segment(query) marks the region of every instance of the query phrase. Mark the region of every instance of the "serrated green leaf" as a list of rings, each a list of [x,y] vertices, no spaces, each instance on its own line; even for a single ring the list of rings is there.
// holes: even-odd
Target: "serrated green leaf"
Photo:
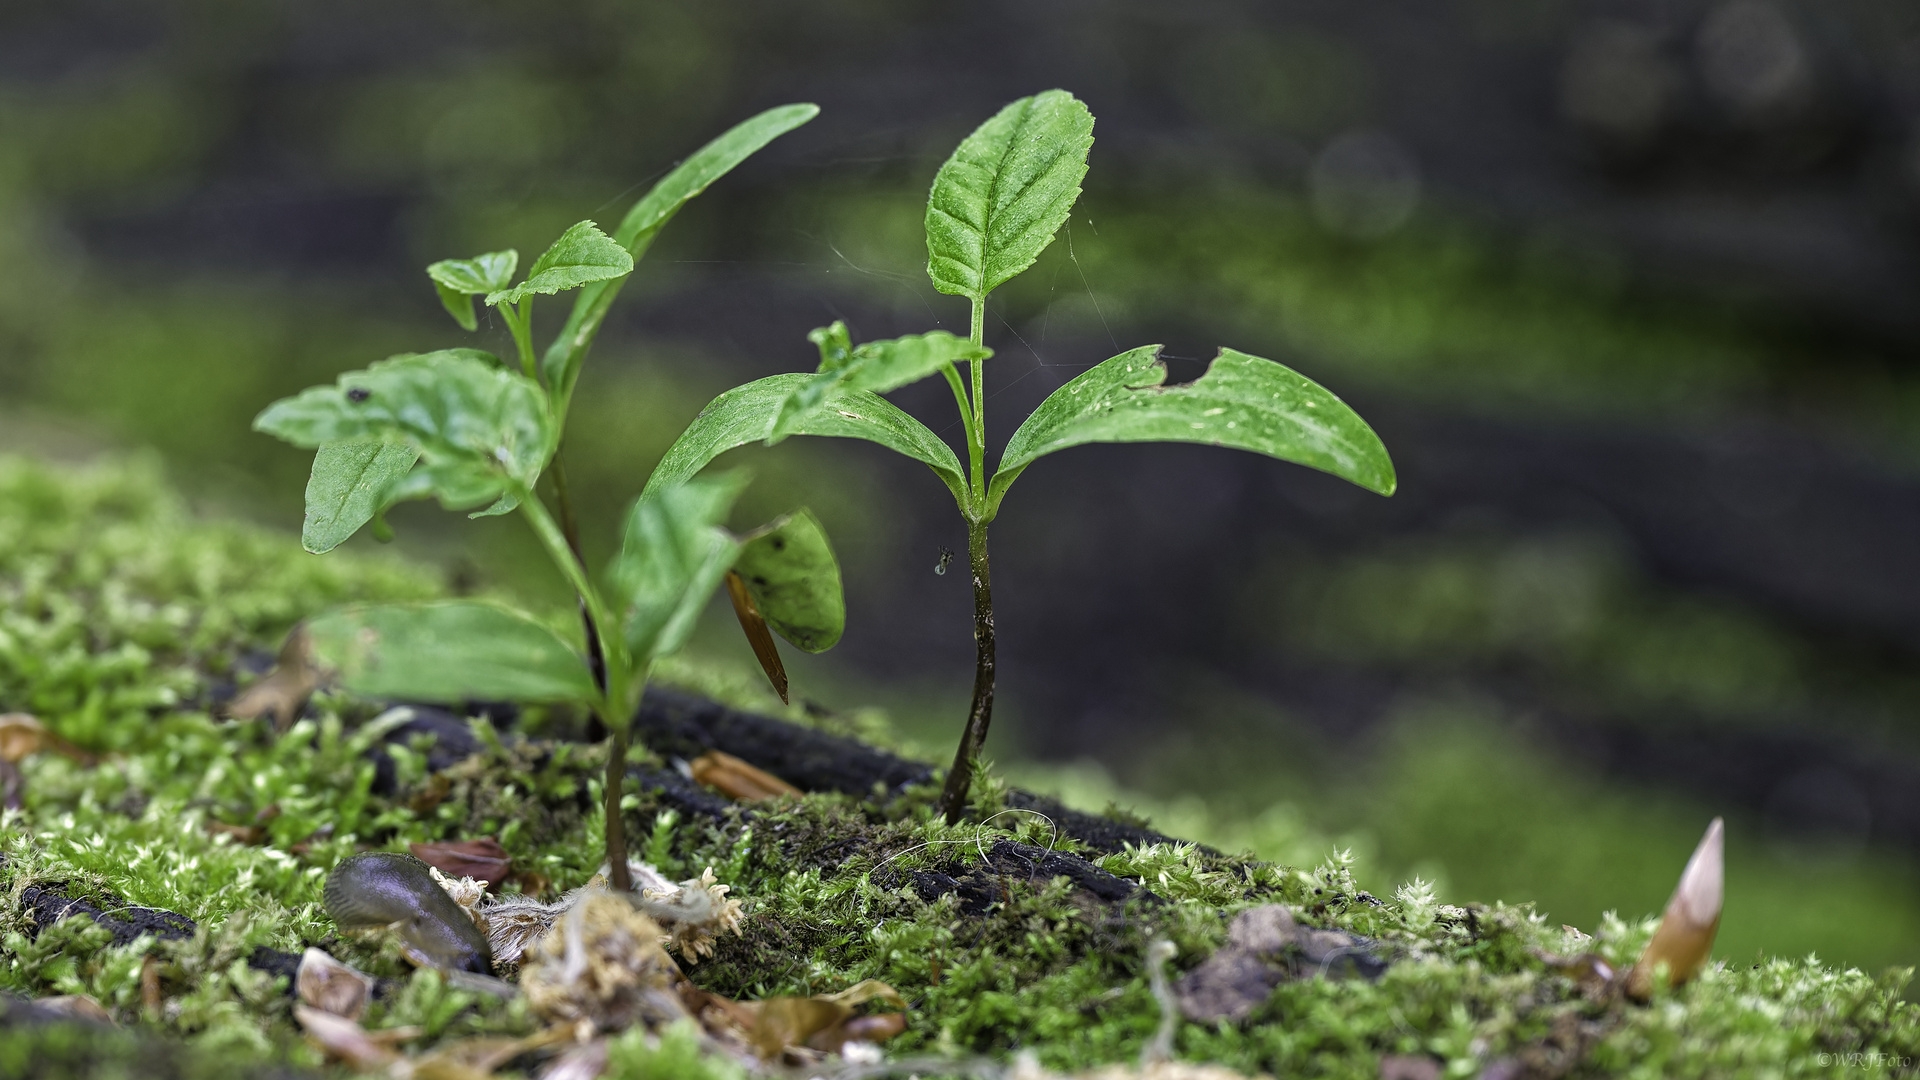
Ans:
[[[502,288],[486,296],[486,304],[516,303],[533,294],[553,294],[596,282],[625,276],[633,270],[634,259],[625,248],[599,229],[594,222],[587,220],[570,227],[536,261],[524,282],[510,289]]]
[[[1027,465],[1042,455],[1090,442],[1178,441],[1210,444],[1248,450],[1322,470],[1384,495],[1392,495],[1397,483],[1391,459],[1376,434],[1352,409],[1326,389],[1277,362],[1223,347],[1200,379],[1188,384],[1163,386],[1168,370],[1158,358],[1159,346],[1143,346],[1112,358],[1059,387],[1028,417],[1009,442],[989,489],[989,513],[995,512],[1006,489]]]
[[[642,664],[677,652],[691,633],[704,607],[737,555],[740,544],[721,526],[748,478],[738,471],[707,479],[696,479],[638,499],[628,514],[621,549],[607,571],[612,593],[622,610],[622,628],[634,662]]]
[[[830,327],[817,329],[808,336],[822,351],[821,370],[799,385],[784,402],[768,442],[775,443],[795,432],[794,426],[826,406],[828,398],[854,392],[885,393],[939,372],[953,362],[984,360],[992,355],[992,350],[942,331],[866,343],[849,348],[844,323],[836,322]]]
[[[641,499],[689,480],[716,457],[730,449],[769,438],[788,396],[813,376],[798,372],[767,377],[726,391],[711,401],[680,436],[655,468]],[[912,417],[874,393],[862,391],[831,396],[824,407],[798,420],[787,434],[864,439],[882,445],[931,467],[965,508],[965,488],[961,465],[950,447]]]
[[[686,203],[775,138],[811,120],[820,110],[813,104],[792,104],[767,110],[739,124],[702,147],[654,185],[627,213],[612,236],[636,262],[643,257],[660,230]],[[542,372],[561,400],[569,399],[583,358],[624,280],[616,278],[587,285],[576,300],[570,318],[542,358]]]
[[[840,568],[825,531],[809,509],[802,508],[773,522],[768,528],[744,542],[734,566],[768,625],[791,643],[809,653],[823,652],[838,642],[845,628],[845,606]]]
[[[436,495],[448,509],[465,509],[493,501],[519,487],[531,489],[552,453],[554,438],[544,390],[524,375],[502,368],[493,356],[477,350],[460,349],[397,357],[340,376],[335,386],[315,387],[272,404],[255,419],[254,428],[307,448],[345,442],[375,442],[413,447],[422,461],[388,491],[391,500]]]
[[[524,702],[590,700],[598,693],[582,656],[551,630],[527,616],[497,605],[469,600],[410,605],[383,605],[344,609],[322,615],[308,623],[316,661],[335,672],[344,688],[361,695],[426,701],[509,700]]]
[[[518,257],[516,249],[481,254],[472,258],[442,260],[428,266],[425,271],[436,284],[454,292],[465,295],[486,295],[506,288],[511,284]]]
[[[419,454],[413,446],[370,442],[324,444],[317,451],[306,489],[302,541],[306,551],[321,555],[342,544],[385,507],[391,488],[413,468]]]
[[[929,258],[928,273],[937,290],[982,302],[990,291],[1030,266],[1064,223],[1079,194],[1092,141],[1093,118],[1084,104],[1063,90],[1052,90],[1011,103],[967,137],[940,169],[932,185],[925,220]]]

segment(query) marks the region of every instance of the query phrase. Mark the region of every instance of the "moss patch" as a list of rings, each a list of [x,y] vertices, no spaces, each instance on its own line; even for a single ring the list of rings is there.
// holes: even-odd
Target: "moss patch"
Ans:
[[[369,703],[322,697],[288,734],[217,720],[211,709],[300,616],[346,599],[424,595],[423,575],[399,563],[344,555],[314,560],[285,537],[191,518],[144,464],[71,471],[0,460],[0,708],[32,710],[63,735],[110,758],[96,769],[46,755],[26,763],[26,808],[8,816],[0,843],[0,987],[19,996],[89,993],[114,1012],[128,1033],[83,1045],[63,1029],[0,1024],[0,1062],[81,1059],[141,1034],[171,1039],[187,1076],[244,1065],[319,1066],[295,1030],[282,978],[246,963],[260,946],[294,953],[310,943],[402,986],[369,1014],[371,1026],[420,1025],[425,1045],[469,1033],[531,1031],[525,1006],[464,994],[406,966],[390,943],[342,936],[316,903],[327,868],[356,848],[402,849],[411,841],[497,835],[516,863],[562,889],[582,883],[598,864],[600,747],[536,739],[474,719],[475,756],[429,776],[427,746],[391,739],[396,720]],[[1095,850],[1026,812],[950,829],[931,814],[931,786],[910,786],[884,799],[821,793],[752,810],[688,804],[659,783],[628,799],[629,828],[648,858],[675,876],[711,867],[750,902],[746,931],[690,972],[701,986],[738,997],[839,991],[867,977],[888,980],[910,1001],[910,1027],[889,1048],[894,1054],[1034,1054],[1058,1069],[1134,1059],[1161,1019],[1142,959],[1151,940],[1171,940],[1183,971],[1217,948],[1234,913],[1256,903],[1285,902],[1307,923],[1363,935],[1388,966],[1378,979],[1311,977],[1283,984],[1246,1024],[1180,1025],[1176,1054],[1275,1075],[1376,1076],[1382,1054],[1426,1054],[1461,1076],[1508,1057],[1544,1069],[1562,1060],[1579,1075],[1830,1075],[1838,1053],[1920,1057],[1920,1012],[1899,997],[1910,973],[1836,970],[1807,958],[1721,966],[1645,1008],[1596,1005],[1533,954],[1595,948],[1617,964],[1632,959],[1652,923],[1609,918],[1590,941],[1522,905],[1449,905],[1419,881],[1380,897],[1359,887],[1351,855],[1297,867],[1170,842]],[[196,923],[188,936],[142,935],[123,942],[85,916],[43,927],[27,918],[27,889],[176,912]],[[655,1044],[628,1036],[611,1053],[615,1076],[734,1075],[679,1032]],[[250,847],[205,826],[259,821],[268,842]],[[1054,875],[1052,853],[1075,853],[1109,877]],[[375,791],[375,746],[395,760],[392,794]],[[154,1008],[141,993],[142,971],[156,966],[163,1000]],[[661,771],[667,763],[640,750],[634,766]],[[983,805],[1010,805],[1010,794],[988,788]]]

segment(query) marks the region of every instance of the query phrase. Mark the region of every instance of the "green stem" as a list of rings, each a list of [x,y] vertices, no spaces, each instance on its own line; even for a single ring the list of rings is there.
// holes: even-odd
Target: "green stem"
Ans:
[[[972,485],[973,518],[982,516],[987,482],[984,472],[984,448],[985,430],[984,407],[984,363],[975,359],[970,364],[972,413],[966,417],[969,437],[968,446]],[[973,301],[971,317],[971,343],[976,346],[983,345],[984,299]]]
[[[971,446],[973,426],[973,417],[972,410],[968,402],[966,388],[953,363],[948,363],[941,369],[954,394],[957,407]]]
[[[560,450],[557,448],[548,468],[548,475],[552,478],[559,521],[563,536],[575,560],[584,568],[585,564],[577,521],[572,508],[566,474]],[[607,687],[607,664],[604,650],[597,627],[583,597],[579,604],[589,667],[597,687],[604,693]]]
[[[624,785],[625,759],[629,743],[631,667],[627,652],[602,598],[593,587],[561,528],[530,489],[519,490],[520,505],[549,556],[574,588],[589,614],[589,630],[601,642],[606,662],[602,697],[593,707],[610,732],[608,768],[604,787],[606,819],[606,847],[611,887],[620,892],[631,891],[624,826],[620,804]]]
[[[531,339],[531,297],[527,297],[516,307],[503,304],[500,310],[512,334],[523,370],[528,377],[540,381]]]

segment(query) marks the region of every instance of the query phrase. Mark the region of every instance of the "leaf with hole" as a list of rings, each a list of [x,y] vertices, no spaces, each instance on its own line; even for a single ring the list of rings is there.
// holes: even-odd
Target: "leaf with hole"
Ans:
[[[572,225],[533,264],[525,281],[509,289],[503,287],[486,295],[486,304],[517,303],[533,294],[554,294],[595,282],[626,276],[633,268],[633,258],[625,248],[599,229],[594,222],[587,220]]]
[[[1092,139],[1093,118],[1084,104],[1063,90],[1052,90],[1011,103],[969,135],[941,167],[931,188],[925,218],[929,275],[937,290],[982,302],[990,291],[1030,266],[1065,222],[1080,192]]]
[[[813,104],[791,104],[770,109],[751,117],[706,144],[655,184],[625,215],[612,237],[636,262],[643,257],[659,232],[685,204],[775,138],[813,119],[820,110]],[[567,322],[542,359],[542,370],[549,384],[564,402],[570,395],[582,361],[622,283],[621,277],[588,284],[576,300]]]
[[[608,569],[611,599],[622,609],[622,630],[635,663],[642,664],[674,653],[686,642],[708,600],[737,556],[740,544],[721,526],[746,482],[746,475],[738,471],[667,487],[637,500],[628,515],[620,551]]]
[[[423,354],[398,356],[341,376],[335,385],[315,387],[272,404],[255,419],[254,428],[297,445],[316,448],[335,442],[374,442],[412,447],[421,454],[420,464],[391,487],[388,501],[434,495],[447,507],[464,509],[491,502],[519,487],[530,489],[551,456],[554,440],[545,392],[525,375],[502,368],[490,354],[466,348]]]
[[[734,564],[762,616],[774,630],[791,643],[809,653],[823,652],[837,643],[845,628],[845,607],[840,568],[825,531],[810,510],[802,507],[746,539]]]
[[[306,551],[321,555],[343,543],[377,515],[389,503],[388,492],[412,469],[420,454],[410,445],[373,442],[323,444],[317,451],[306,489],[302,541]]]
[[[989,514],[997,511],[1001,497],[1026,466],[1043,455],[1084,443],[1166,441],[1202,443],[1252,451],[1325,471],[1383,495],[1391,495],[1397,483],[1391,459],[1377,435],[1351,408],[1323,387],[1276,362],[1223,347],[1202,377],[1192,383],[1164,386],[1167,371],[1157,346],[1143,346],[1109,359],[1056,389],[1024,422],[1010,440],[989,488]]]
[[[353,693],[374,697],[443,702],[475,700],[558,701],[591,699],[598,693],[582,656],[550,629],[526,615],[498,605],[474,601],[366,606],[333,611],[308,622],[314,658],[321,667],[335,671],[340,684]]]
[[[723,392],[708,404],[669,449],[650,478],[641,498],[688,480],[721,453],[749,443],[768,440],[787,398],[813,375],[793,373],[767,377]],[[920,422],[876,394],[862,391],[830,396],[825,406],[798,420],[786,434],[867,439],[927,465],[943,480],[964,508],[965,487],[960,464],[951,448]]]
[[[815,329],[808,336],[821,350],[822,362],[819,371],[798,385],[783,403],[768,441],[771,445],[799,432],[796,428],[825,408],[830,398],[863,391],[877,394],[893,390],[939,372],[955,362],[985,360],[993,352],[942,330],[850,346],[844,323],[836,322],[831,327]]]

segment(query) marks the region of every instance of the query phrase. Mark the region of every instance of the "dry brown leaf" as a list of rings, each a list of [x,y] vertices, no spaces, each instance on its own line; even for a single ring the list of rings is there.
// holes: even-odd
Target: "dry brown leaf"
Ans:
[[[1158,1062],[1135,1066],[1114,1064],[1068,1077],[1044,1070],[1031,1052],[1021,1052],[1006,1075],[1007,1080],[1272,1080],[1264,1073],[1251,1078],[1220,1065],[1177,1061]]]
[[[597,1038],[574,1047],[559,1056],[540,1076],[540,1080],[597,1080],[606,1069],[608,1054],[608,1039]]]
[[[85,765],[97,765],[97,757],[63,738],[49,729],[32,714],[15,712],[0,715],[0,761],[16,764],[33,754],[45,750],[53,751]]]
[[[284,642],[274,667],[268,674],[251,685],[228,704],[226,712],[230,718],[246,720],[272,715],[276,731],[284,732],[291,726],[320,682],[320,672],[313,662],[310,639],[305,624],[295,626]]]
[[[9,713],[0,716],[0,760],[16,764],[43,748],[46,730],[39,720],[30,714],[22,713]]]
[[[1721,915],[1724,895],[1724,826],[1721,818],[1715,818],[1687,863],[1655,933],[1626,979],[1626,992],[1637,1001],[1646,1001],[1652,994],[1657,970],[1665,966],[1670,986],[1679,986],[1695,976],[1709,957]]]
[[[471,840],[410,844],[410,851],[417,858],[451,876],[471,878],[485,882],[490,892],[511,876],[511,861],[508,854],[494,838],[483,837]]]
[[[340,1060],[355,1069],[368,1072],[385,1070],[402,1058],[399,1053],[373,1038],[354,1021],[305,1004],[293,1005],[294,1016],[306,1032],[310,1041],[327,1056]]]
[[[161,970],[163,965],[159,957],[151,954],[143,958],[140,980],[141,993],[143,1008],[150,1013],[156,1013],[165,1005],[161,982]]]
[[[738,800],[757,801],[788,795],[802,795],[797,787],[738,758],[720,751],[708,751],[688,764],[694,781]]]
[[[759,611],[740,575],[731,569],[725,576],[726,588],[740,624],[753,652],[783,704],[789,703],[788,680],[778,649],[766,620]]]
[[[881,1000],[904,1011],[906,1002],[892,986],[878,980],[866,980],[838,994],[807,997],[775,997],[756,1002],[737,1003],[738,1008],[752,1013],[754,1019],[747,1038],[762,1059],[773,1060],[789,1049],[803,1047],[838,1054],[848,1041],[883,1041],[905,1029],[905,1012],[867,1016],[855,1016],[854,1007],[871,1000]]]
[[[309,947],[304,953],[296,974],[295,985],[298,997],[305,1004],[356,1022],[364,1012],[373,987],[373,981],[370,977],[335,959],[320,949]]]
[[[571,1029],[559,1026],[519,1039],[488,1036],[471,1037],[444,1044],[433,1051],[408,1062],[409,1080],[480,1080],[527,1051],[573,1039]]]

